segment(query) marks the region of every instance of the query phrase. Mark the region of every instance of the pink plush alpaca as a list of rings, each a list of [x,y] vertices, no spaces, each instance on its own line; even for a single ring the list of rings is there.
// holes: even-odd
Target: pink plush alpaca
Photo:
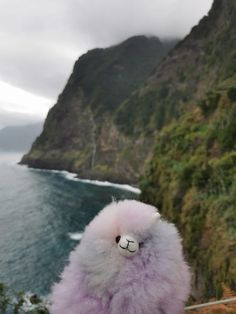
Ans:
[[[61,281],[53,287],[51,302],[51,314],[182,314],[185,302],[190,292],[190,276],[188,267],[183,259],[181,240],[174,225],[162,220],[156,208],[137,201],[124,200],[124,201],[114,202],[103,209],[86,228],[81,242],[71,254],[69,260],[69,264],[61,275]]]

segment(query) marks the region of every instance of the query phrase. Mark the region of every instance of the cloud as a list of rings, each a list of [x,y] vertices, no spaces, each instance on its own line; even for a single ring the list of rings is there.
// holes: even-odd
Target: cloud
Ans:
[[[38,116],[39,115],[29,114],[24,114],[16,112],[9,112],[5,110],[0,107],[0,129],[6,126],[7,126],[25,125],[44,121],[43,120],[43,119]]]
[[[0,81],[0,128],[7,125],[22,125],[35,122],[42,121],[46,116],[49,109],[53,104],[52,100],[32,94],[21,89],[13,86],[4,82]]]
[[[161,37],[182,37],[186,35],[192,26],[196,24],[203,15],[207,13],[213,0],[97,0],[43,0],[39,1],[25,0],[0,0],[0,80],[13,85],[13,90],[16,86],[35,95],[50,99],[55,102],[58,95],[62,90],[71,72],[76,59],[88,50],[97,47],[105,47],[112,45],[132,36],[140,34],[155,35]],[[25,101],[18,99],[17,104],[4,100],[0,96],[0,124],[3,116],[8,117],[5,121],[15,121],[17,115],[21,121],[25,121],[20,114],[20,103]],[[45,107],[28,102],[21,105],[29,116],[24,119],[28,120],[30,116],[45,115]],[[14,117],[10,118],[10,112],[16,112]]]
[[[104,47],[121,41],[131,36],[139,34],[150,34],[162,37],[183,37],[190,29],[210,8],[212,0],[91,0],[43,0],[39,1],[21,0],[1,0],[0,5],[0,40],[1,44],[0,55],[0,79],[35,93],[55,99],[64,86],[72,68],[73,64],[77,57],[88,50],[97,46]]]
[[[162,38],[169,37],[176,37],[181,38],[186,35],[195,24],[207,13],[211,6],[212,0],[148,0],[71,0],[71,5],[67,7],[70,17],[71,29],[78,30],[89,40],[96,45],[108,45],[123,40],[128,37],[139,34],[155,35]]]
[[[0,81],[0,100],[2,104],[2,108],[10,112],[28,113],[33,114],[44,116],[52,104],[52,100],[32,94],[21,89],[13,86],[4,82]],[[4,103],[6,104],[4,107]]]
[[[23,88],[37,94],[40,94],[46,97],[51,97],[55,98],[57,94],[64,86],[66,82],[66,77],[72,69],[72,66],[77,54],[72,51],[67,51],[66,47],[62,46],[58,43],[38,42],[34,39],[29,40],[23,36],[20,38],[12,36],[8,40],[6,46],[0,51],[0,79],[8,82],[12,84]],[[0,35],[0,40],[6,42],[6,40],[2,39]]]

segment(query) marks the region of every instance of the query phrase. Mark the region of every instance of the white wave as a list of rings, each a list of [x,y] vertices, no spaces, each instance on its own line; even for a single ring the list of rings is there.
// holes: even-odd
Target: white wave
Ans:
[[[66,171],[62,171],[62,173],[65,177],[66,179],[75,181],[79,181],[78,177],[77,179],[77,174],[75,173],[70,172]]]
[[[120,184],[114,183],[107,181],[90,180],[86,179],[77,179],[78,181],[90,184],[92,184],[100,186],[109,186],[121,189],[128,190],[134,193],[139,194],[141,193],[141,190],[135,187],[125,184]]]
[[[80,241],[82,239],[83,233],[81,233],[77,232],[79,233],[68,233],[68,235],[70,238],[71,239],[76,241]]]
[[[142,191],[138,188],[127,184],[120,184],[107,181],[92,180],[86,179],[82,179],[78,178],[76,173],[69,172],[65,170],[41,169],[34,168],[30,168],[31,171],[49,172],[58,174],[63,175],[66,179],[74,181],[82,182],[84,183],[91,184],[99,186],[104,186],[108,187],[108,186],[116,188],[130,191],[136,194],[140,194],[141,192]]]

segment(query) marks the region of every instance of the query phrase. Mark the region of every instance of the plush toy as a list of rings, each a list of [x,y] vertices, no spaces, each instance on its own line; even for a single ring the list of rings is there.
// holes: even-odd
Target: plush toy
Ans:
[[[80,244],[76,248],[70,255],[69,262],[61,276],[61,281],[53,287],[50,313],[55,314],[182,314],[185,302],[189,294],[190,286],[190,276],[188,267],[184,261],[180,237],[174,225],[162,220],[156,208],[134,200],[127,200],[111,203],[100,212],[86,228]]]

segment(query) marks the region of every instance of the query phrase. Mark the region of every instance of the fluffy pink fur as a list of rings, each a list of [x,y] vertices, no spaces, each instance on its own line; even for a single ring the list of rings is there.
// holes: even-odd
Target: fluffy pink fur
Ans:
[[[111,204],[104,208],[92,221],[87,227],[80,243],[70,256],[68,265],[62,273],[60,282],[53,287],[51,302],[51,314],[183,314],[184,304],[190,292],[190,275],[188,267],[183,259],[181,240],[175,226],[159,218],[155,218],[156,208],[137,201],[126,200]],[[136,255],[129,257],[122,256],[117,249],[116,236],[124,234],[133,236],[142,245]]]

